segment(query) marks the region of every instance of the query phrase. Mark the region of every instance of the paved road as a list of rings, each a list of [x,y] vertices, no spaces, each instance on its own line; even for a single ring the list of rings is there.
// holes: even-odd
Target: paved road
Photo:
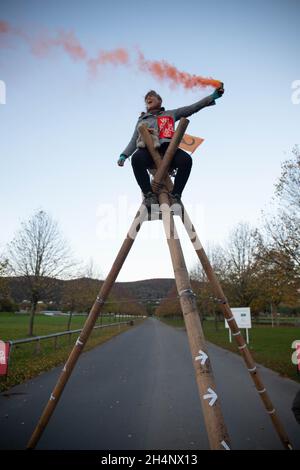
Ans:
[[[38,449],[105,449],[109,450],[124,449],[209,449],[186,332],[166,325],[153,318],[149,318],[142,324],[131,329],[89,352],[82,355],[51,420],[38,445]],[[281,449],[281,445],[239,356],[210,344],[209,349],[216,380],[218,393],[222,403],[223,411],[234,449]],[[7,392],[0,396],[0,449],[15,449],[24,448],[57,379],[61,366]],[[300,430],[290,410],[291,403],[300,385],[290,380],[284,379],[264,367],[260,367],[261,374],[294,446],[300,449]]]

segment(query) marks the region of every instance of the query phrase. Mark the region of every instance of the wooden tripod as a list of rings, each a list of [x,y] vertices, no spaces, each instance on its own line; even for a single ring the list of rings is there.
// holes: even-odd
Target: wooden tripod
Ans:
[[[187,127],[189,120],[182,118],[163,158],[153,146],[151,137],[146,127],[142,126],[140,130],[145,143],[153,159],[157,169],[152,185],[154,190],[159,193],[159,199],[161,215],[173,266],[177,288],[187,332],[206,428],[211,449],[216,450],[230,450],[230,442],[217,393],[210,361],[195,299],[191,286],[180,242],[177,233],[172,209],[170,205],[168,193],[172,188],[172,182],[167,173],[173,157]],[[66,384],[95,324],[102,307],[118,275],[140,229],[143,222],[149,219],[148,211],[142,203],[138,211],[109,273],[89,314],[82,331],[74,346],[40,418],[38,423],[28,443],[27,448],[32,450],[36,446],[53,413]],[[263,384],[247,346],[238,328],[221,287],[215,275],[194,228],[184,207],[180,207],[180,215],[199,259],[213,288],[216,297],[221,304],[222,310],[240,350],[252,379],[281,441],[286,449],[293,449]]]

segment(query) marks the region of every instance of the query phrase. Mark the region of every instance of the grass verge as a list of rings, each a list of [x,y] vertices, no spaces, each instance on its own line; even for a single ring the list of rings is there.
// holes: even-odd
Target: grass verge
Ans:
[[[54,338],[42,340],[38,349],[36,342],[14,346],[10,358],[8,375],[5,377],[0,377],[0,392],[6,391],[11,387],[26,381],[65,362],[78,336],[78,333],[68,336],[58,337],[56,345]],[[20,318],[14,314],[0,314],[0,339],[4,341],[23,338],[27,338],[27,329],[29,317],[25,316]],[[84,349],[85,352],[107,341],[115,336],[133,327],[130,325],[116,325],[116,326],[99,329],[93,331]],[[36,319],[35,328],[35,335],[45,335],[64,330],[63,326],[66,322],[65,317],[46,317],[39,314]],[[76,317],[72,323],[72,329],[77,329],[82,328],[86,317]],[[102,324],[107,323],[113,323],[112,318],[103,317]],[[136,325],[143,321],[135,319],[134,324]]]
[[[291,358],[294,351],[291,347],[294,340],[300,340],[300,328],[286,326],[276,327],[255,325],[249,332],[250,340],[249,349],[255,361],[279,373],[281,376],[290,378],[300,383],[300,376],[297,372],[297,366],[293,364]],[[228,328],[226,330],[223,322],[218,323],[218,330],[215,329],[215,323],[212,321],[203,321],[203,327],[204,335],[207,340],[223,348],[239,354],[235,341],[229,344],[229,339]],[[170,326],[185,328],[183,317],[173,318],[161,318],[160,319]],[[242,330],[243,335],[246,332]]]

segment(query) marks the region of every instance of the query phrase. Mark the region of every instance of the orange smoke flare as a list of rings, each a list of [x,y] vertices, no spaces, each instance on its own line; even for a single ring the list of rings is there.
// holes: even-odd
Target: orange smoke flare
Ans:
[[[67,33],[63,31],[61,31],[58,36],[58,37],[55,42],[55,45],[61,46],[73,59],[86,60],[87,56],[87,52],[86,52],[72,32]]]
[[[46,55],[52,47],[60,47],[73,59],[78,60],[86,60],[87,56],[87,53],[75,36],[74,33],[61,31],[57,33],[57,36],[53,38],[49,36],[47,32],[40,33],[37,38],[32,38],[25,32],[23,30],[14,28],[5,21],[0,21],[0,34],[5,33],[20,37],[30,46],[33,54],[40,56]]]
[[[100,51],[96,59],[90,59],[87,63],[90,70],[94,75],[97,71],[97,67],[108,63],[110,64],[117,65],[119,64],[124,65],[128,63],[129,59],[129,54],[124,48],[120,48],[112,51]]]
[[[0,37],[6,34],[16,36],[23,39],[30,47],[33,54],[42,56],[49,52],[49,50],[55,47],[59,47],[70,57],[74,60],[80,60],[85,62],[90,72],[95,75],[99,67],[107,64],[118,65],[127,65],[129,62],[129,54],[124,48],[120,48],[110,51],[99,51],[97,57],[93,59],[89,58],[87,52],[76,37],[73,32],[59,31],[55,37],[50,37],[48,33],[44,32],[39,34],[38,38],[32,38],[27,33],[20,29],[13,28],[10,24],[5,21],[0,20]],[[163,60],[159,61],[147,61],[142,53],[138,50],[138,58],[132,63],[137,65],[139,69],[153,76],[160,81],[164,80],[174,85],[180,85],[187,89],[210,86],[217,88],[221,86],[221,82],[212,78],[207,78],[180,71],[175,67]]]
[[[87,54],[86,50],[82,46],[75,36],[73,32],[69,32],[59,31],[56,37],[52,38],[45,32],[41,34],[36,38],[34,39],[27,37],[25,38],[31,47],[32,53],[38,56],[43,56],[47,54],[52,48],[59,47],[63,49],[73,60],[86,60]]]
[[[7,22],[3,21],[0,20],[0,33],[5,33],[9,32],[10,28]]]
[[[160,80],[166,80],[170,81],[174,84],[179,85],[179,84],[184,86],[184,88],[189,89],[197,87],[202,87],[211,86],[216,88],[220,87],[222,83],[219,81],[211,78],[207,78],[200,76],[194,75],[184,72],[179,71],[176,67],[169,64],[165,60],[159,61],[152,61],[146,60],[141,52],[139,51],[138,65],[142,71],[148,72],[156,78]]]

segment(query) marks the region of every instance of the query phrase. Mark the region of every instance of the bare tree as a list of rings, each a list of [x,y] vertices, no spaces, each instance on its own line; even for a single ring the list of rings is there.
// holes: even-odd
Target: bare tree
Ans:
[[[239,223],[235,229],[231,233],[227,244],[226,255],[228,262],[226,281],[227,281],[227,291],[230,298],[230,302],[234,305],[241,306],[249,306],[254,298],[256,297],[258,288],[257,281],[256,256],[257,244],[255,235],[255,231],[250,228],[249,224],[245,223]]]
[[[8,262],[7,258],[6,260],[3,256],[1,257],[0,258],[0,309],[2,309],[2,305],[3,301],[7,298],[9,294],[9,290],[7,280],[4,276],[7,274]]]
[[[264,309],[269,307],[272,318],[272,326],[274,326],[274,318],[278,319],[277,314],[277,310],[280,304],[283,302],[295,304],[297,302],[298,294],[297,290],[298,285],[293,263],[288,255],[281,250],[276,252],[275,250],[263,245],[261,237],[260,242],[259,249],[256,256],[257,258],[257,268],[259,291],[255,302]]]
[[[281,175],[275,187],[275,193],[276,197],[280,200],[281,204],[290,210],[296,210],[298,213],[300,209],[300,151],[298,146],[295,146],[292,150],[292,158],[285,161],[282,165],[282,170]]]
[[[218,329],[218,319],[222,317],[221,311],[216,301],[211,285],[208,280],[204,270],[201,264],[198,263],[191,269],[190,274],[191,280],[199,281],[193,288],[197,297],[197,303],[201,318],[205,318],[205,314],[213,315],[215,322],[215,328]],[[206,250],[206,253],[209,259],[213,269],[221,282],[223,282],[226,278],[226,267],[227,263],[223,249],[217,245],[209,245]]]
[[[289,258],[294,265],[296,271],[300,276],[300,150],[296,145],[292,151],[292,158],[283,162],[281,175],[275,187],[275,194],[278,205],[277,211],[275,215],[268,215],[264,214],[264,231],[265,241],[268,245],[269,251],[275,253],[282,252],[283,256],[278,258],[285,262]],[[277,256],[274,260],[275,264],[278,260]]]
[[[281,260],[285,262],[289,258],[293,263],[296,271],[300,276],[300,218],[294,213],[289,213],[283,210],[278,209],[277,215],[272,217],[265,216],[264,223],[264,230],[266,241],[265,242],[274,253],[281,251],[284,256],[280,257]],[[275,264],[279,259],[274,258]],[[291,266],[289,262],[287,266]],[[282,265],[283,269],[284,265]]]
[[[1,277],[5,274],[6,274],[7,269],[8,265],[8,260],[3,257],[0,257],[0,277]]]
[[[92,279],[85,277],[79,277],[72,279],[66,280],[63,284],[62,291],[61,304],[64,310],[68,310],[69,314],[67,328],[70,331],[72,318],[75,312],[88,312],[93,304],[99,290],[99,284]]]
[[[221,246],[214,244],[209,244],[206,250],[205,250],[214,271],[221,281],[226,275],[227,264],[226,257],[224,251]],[[208,280],[204,270],[201,264],[198,261],[190,271],[190,275],[191,279],[194,279],[201,282],[205,282]]]
[[[13,274],[23,278],[31,297],[31,310],[28,335],[33,336],[34,320],[38,301],[50,291],[53,284],[53,279],[63,276],[74,264],[71,258],[69,249],[59,230],[56,222],[45,212],[41,210],[33,215],[29,220],[21,224],[21,228],[12,241],[8,246],[9,260]]]
[[[78,275],[78,277],[84,277],[92,279],[98,279],[98,280],[102,279],[103,276],[101,271],[95,264],[93,258],[90,258],[88,263],[84,266],[82,274]]]

